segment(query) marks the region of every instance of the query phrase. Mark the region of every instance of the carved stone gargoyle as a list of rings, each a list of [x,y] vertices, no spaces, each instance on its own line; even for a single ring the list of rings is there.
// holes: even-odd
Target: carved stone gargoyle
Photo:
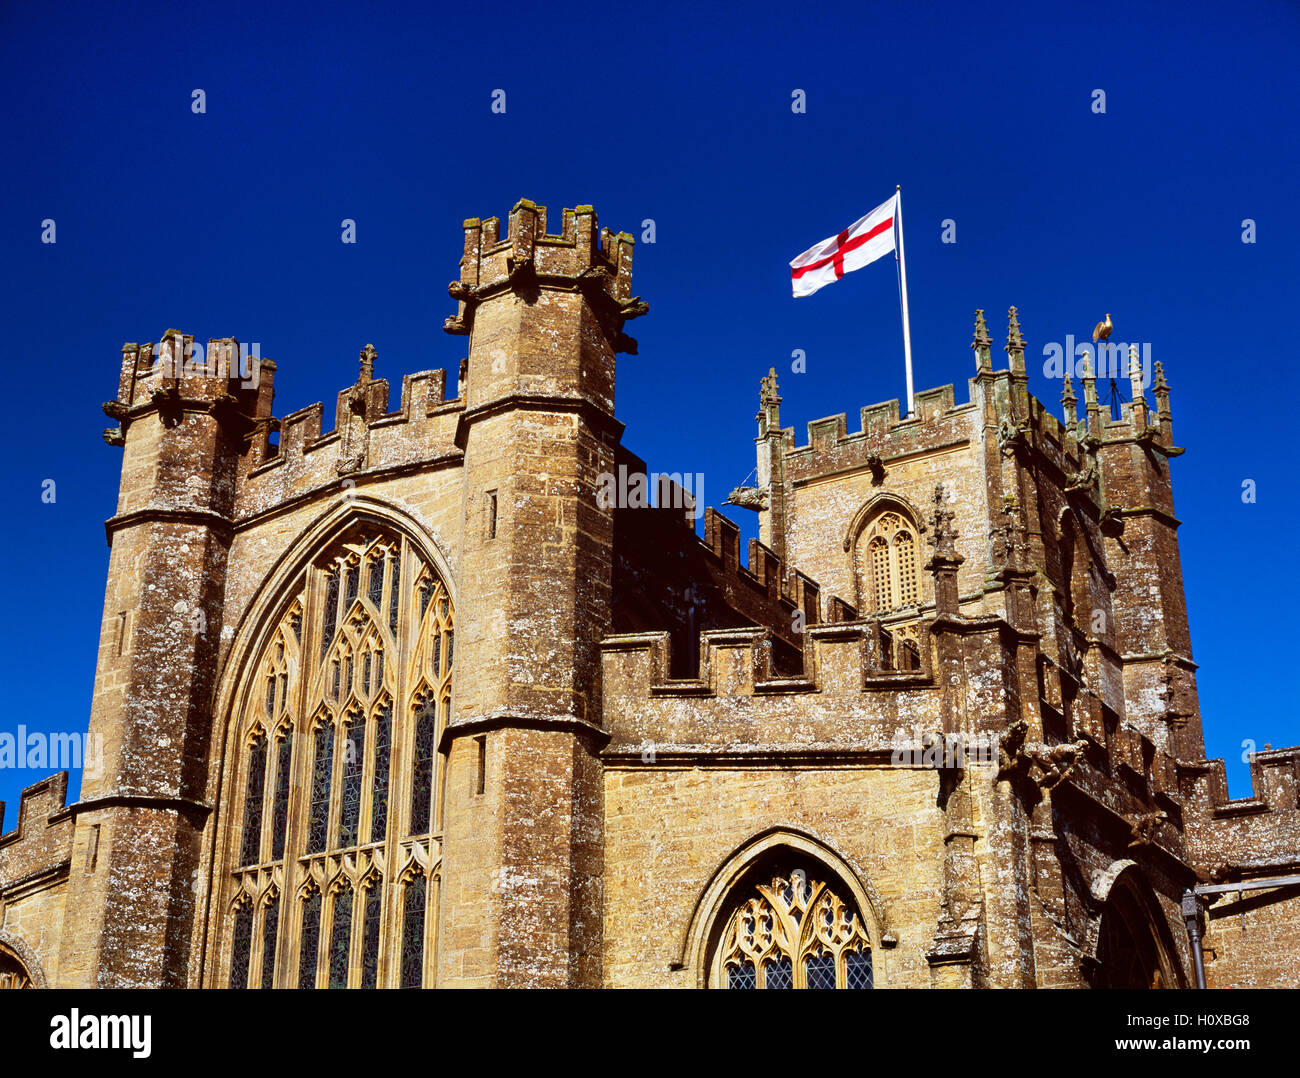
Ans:
[[[1145,846],[1153,843],[1156,829],[1169,819],[1168,814],[1162,810],[1155,812],[1125,816],[1125,820],[1130,824],[1130,840],[1127,844],[1129,848]]]
[[[1040,796],[1060,784],[1074,769],[1087,746],[1084,740],[1053,745],[1026,741],[1028,727],[1024,719],[1017,719],[1008,726],[999,739],[999,764],[998,781],[1006,779],[1027,789],[1030,783]]]
[[[163,426],[169,428],[179,425],[183,418],[183,408],[178,387],[174,385],[156,387],[151,394],[151,401],[157,407],[160,420]]]
[[[883,482],[886,472],[882,458],[877,453],[869,453],[866,457],[865,462],[871,473],[872,484],[878,486]]]
[[[768,491],[762,488],[739,486],[732,490],[724,504],[732,505],[757,511],[767,510],[768,506]]]
[[[1082,470],[1067,475],[1066,491],[1086,490],[1092,488],[1095,482],[1097,473],[1097,465],[1096,458],[1090,455],[1086,459],[1086,463]]]
[[[1003,415],[997,430],[998,447],[1004,457],[1010,457],[1018,451],[1026,448],[1025,428],[1016,424],[1011,417]]]

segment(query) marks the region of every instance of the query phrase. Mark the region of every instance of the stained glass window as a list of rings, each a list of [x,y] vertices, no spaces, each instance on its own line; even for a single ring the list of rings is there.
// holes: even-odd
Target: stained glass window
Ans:
[[[291,782],[292,733],[288,731],[278,744],[275,786],[272,819],[272,860],[279,860],[284,856]]]
[[[440,634],[435,634],[432,643],[432,658],[431,660],[433,673],[436,678],[441,676],[441,647],[442,639]]]
[[[245,796],[244,824],[240,863],[244,865],[256,864],[260,859],[260,843],[267,757],[266,738],[259,736],[254,743],[249,754],[249,768]]]
[[[358,844],[359,835],[362,777],[365,760],[365,725],[361,717],[354,715],[349,717],[343,729],[345,739],[338,841],[337,846],[344,849]]]
[[[410,834],[417,835],[426,833],[429,829],[433,782],[434,757],[436,748],[437,716],[435,701],[430,697],[426,697],[417,704],[415,716],[415,737],[413,769]]]
[[[324,851],[327,835],[332,775],[334,731],[330,723],[323,723],[315,730],[315,750],[312,777],[308,853]]]
[[[368,597],[370,602],[377,610],[382,609],[384,566],[384,560],[380,558],[374,558],[368,564]]]
[[[381,885],[376,881],[365,891],[363,929],[363,939],[360,988],[371,989],[376,988],[378,977],[379,953],[382,903],[381,898]]]
[[[300,989],[315,989],[321,923],[321,893],[315,890],[303,905],[303,917],[300,944],[298,985]]]
[[[371,799],[370,842],[382,842],[386,834],[389,786],[392,710],[391,703],[385,701],[375,717],[374,757],[374,782]]]
[[[253,920],[253,906],[245,899],[236,910],[232,940],[231,965],[229,986],[233,989],[246,989],[251,955]]]
[[[342,888],[335,894],[333,902],[333,920],[330,942],[328,988],[347,988],[353,901],[354,894],[350,883],[345,882]]]
[[[273,988],[275,971],[275,958],[278,935],[280,901],[278,895],[266,909],[264,916],[261,985],[263,989]]]
[[[453,658],[454,630],[448,629],[445,635],[445,655],[444,660],[446,668],[450,668]]]
[[[404,900],[400,987],[405,988],[421,988],[423,981],[426,882],[424,876],[417,876],[407,883],[404,893]]]

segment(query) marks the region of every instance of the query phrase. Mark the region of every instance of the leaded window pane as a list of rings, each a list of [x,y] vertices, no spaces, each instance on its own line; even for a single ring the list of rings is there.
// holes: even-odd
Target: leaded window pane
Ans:
[[[292,734],[290,733],[279,741],[272,820],[272,860],[280,860],[284,855],[291,783]]]
[[[424,877],[416,877],[407,884],[404,893],[404,904],[400,987],[405,988],[421,988],[423,980],[426,881]]]
[[[793,987],[793,968],[790,959],[785,957],[769,962],[765,966],[765,989],[789,989]]]
[[[834,956],[830,954],[810,955],[805,961],[806,988],[811,989],[835,989],[835,963]]]
[[[315,731],[315,750],[313,767],[308,849],[309,853],[320,852],[325,849],[328,825],[332,776],[334,731],[331,725],[323,724]]]
[[[378,979],[380,933],[382,905],[380,884],[376,883],[365,892],[363,931],[364,935],[362,953],[360,988],[365,989],[376,988]]]
[[[847,989],[873,989],[873,977],[871,951],[867,950],[847,952],[845,956],[846,984]]]
[[[256,864],[260,859],[260,844],[267,757],[267,746],[264,738],[258,737],[249,754],[249,768],[246,789],[243,832],[240,861],[242,865]]]
[[[300,943],[298,989],[315,989],[321,923],[321,895],[318,891],[313,893],[303,906],[303,919]]]
[[[337,623],[337,610],[339,594],[339,580],[337,566],[328,575],[326,583],[326,593],[323,613],[324,617],[321,655],[323,659],[334,639]]]
[[[333,905],[333,920],[330,943],[328,988],[347,988],[353,901],[354,894],[351,886],[346,886],[335,895]]]
[[[350,719],[344,726],[345,750],[342,780],[341,807],[339,822],[338,847],[343,848],[358,845],[359,832],[362,780],[365,757],[365,724],[359,716]]]
[[[416,723],[411,812],[410,835],[420,835],[429,831],[432,796],[436,730],[436,704],[432,698],[426,698],[417,705],[415,719]]]
[[[377,610],[382,609],[384,561],[381,557],[371,561],[368,566],[368,597],[371,603]]]
[[[343,610],[345,616],[352,606],[358,594],[360,568],[358,564],[352,564],[347,567],[346,574],[346,583]]]
[[[374,746],[374,786],[372,790],[370,833],[370,842],[380,842],[384,840],[387,826],[391,740],[392,708],[386,701],[376,716]]]
[[[395,640],[397,637],[398,617],[400,593],[399,566],[396,557],[389,558],[391,580],[390,585],[389,614],[389,622],[390,632]]]
[[[757,977],[756,970],[753,964],[749,962],[742,962],[737,965],[730,967],[728,971],[728,989],[757,989]]]
[[[274,984],[276,947],[277,947],[280,901],[278,897],[266,908],[263,926],[263,941],[261,983],[262,989],[271,989]]]
[[[442,673],[441,666],[441,634],[435,634],[432,641],[432,657],[431,662],[433,674],[435,678],[440,678]]]
[[[444,669],[450,669],[453,659],[454,630],[448,629],[445,634],[445,656],[444,660],[445,664]]]
[[[232,942],[230,977],[229,986],[233,989],[246,989],[251,955],[253,920],[253,908],[246,900],[236,912]]]

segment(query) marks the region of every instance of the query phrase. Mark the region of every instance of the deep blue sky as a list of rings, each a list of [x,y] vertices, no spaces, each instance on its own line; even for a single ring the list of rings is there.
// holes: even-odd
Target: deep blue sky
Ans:
[[[326,399],[354,380],[359,346],[374,342],[381,376],[457,364],[465,341],[442,334],[466,216],[503,216],[521,195],[553,208],[594,203],[603,225],[640,235],[643,219],[654,218],[658,242],[636,247],[635,287],[652,311],[633,326],[641,355],[620,360],[618,402],[628,444],[658,470],[702,472],[713,505],[751,470],[758,379],[773,364],[782,373],[783,417],[806,441],[806,421],[875,402],[903,393],[895,268],[883,261],[808,299],[791,300],[786,262],[903,187],[917,389],[953,382],[965,400],[973,308],[986,307],[1000,364],[1007,306],[1017,304],[1030,345],[1031,389],[1055,407],[1060,389],[1042,376],[1042,344],[1082,336],[1109,310],[1119,339],[1151,342],[1172,383],[1175,439],[1189,451],[1173,463],[1183,562],[1209,754],[1228,757],[1234,796],[1249,794],[1240,742],[1299,743],[1291,624],[1297,611],[1294,338],[1300,240],[1296,209],[1300,17],[1293,2],[1089,4],[1072,17],[1042,4],[659,5],[624,15],[607,5],[375,6],[189,4],[149,11],[139,5],[6,4],[0,11],[0,309],[6,386],[3,558],[8,611],[0,626],[7,707],[0,726],[83,731],[88,717],[108,554],[102,524],[114,511],[121,452],[102,443],[100,403],[114,396],[122,342],[154,340],[166,329],[255,342],[277,363],[278,415]],[[0,770],[10,829],[19,789],[44,773]],[[358,244],[340,243],[341,219],[358,221]],[[808,373],[789,374],[794,348],[806,350]],[[957,221],[957,244],[939,243],[943,219]],[[191,114],[192,89],[207,91],[207,114]],[[57,244],[39,242],[44,218],[57,221]],[[1242,219],[1257,221],[1258,243],[1242,244]],[[807,114],[791,113],[793,89],[807,91]],[[506,115],[489,111],[496,88],[507,91]],[[1257,481],[1258,502],[1242,504],[1245,478]],[[57,481],[57,501],[41,502],[43,480]],[[1106,114],[1090,110],[1096,88],[1106,91]]]

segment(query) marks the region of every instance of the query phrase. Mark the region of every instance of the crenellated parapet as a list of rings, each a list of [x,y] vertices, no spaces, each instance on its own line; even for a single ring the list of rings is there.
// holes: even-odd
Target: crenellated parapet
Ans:
[[[623,322],[647,313],[648,306],[631,292],[633,237],[627,233],[598,228],[596,212],[590,204],[563,210],[559,234],[547,232],[547,208],[523,198],[510,211],[507,236],[501,237],[499,218],[471,218],[464,222],[464,251],[459,279],[449,285],[449,295],[458,302],[457,314],[447,319],[443,329],[454,335],[470,335],[479,304],[509,290],[527,294],[543,287],[581,291],[615,342],[615,350],[636,354],[636,341],[622,333]]]
[[[72,811],[65,805],[69,773],[61,770],[21,790],[12,830],[4,832],[5,805],[0,801],[0,911],[18,888],[65,870],[71,854],[73,820]]]
[[[1300,871],[1300,746],[1251,752],[1248,758],[1252,788],[1250,797],[1230,799],[1223,759],[1205,760],[1190,771],[1188,835],[1189,848],[1196,863],[1205,868],[1207,876],[1213,883]]]

